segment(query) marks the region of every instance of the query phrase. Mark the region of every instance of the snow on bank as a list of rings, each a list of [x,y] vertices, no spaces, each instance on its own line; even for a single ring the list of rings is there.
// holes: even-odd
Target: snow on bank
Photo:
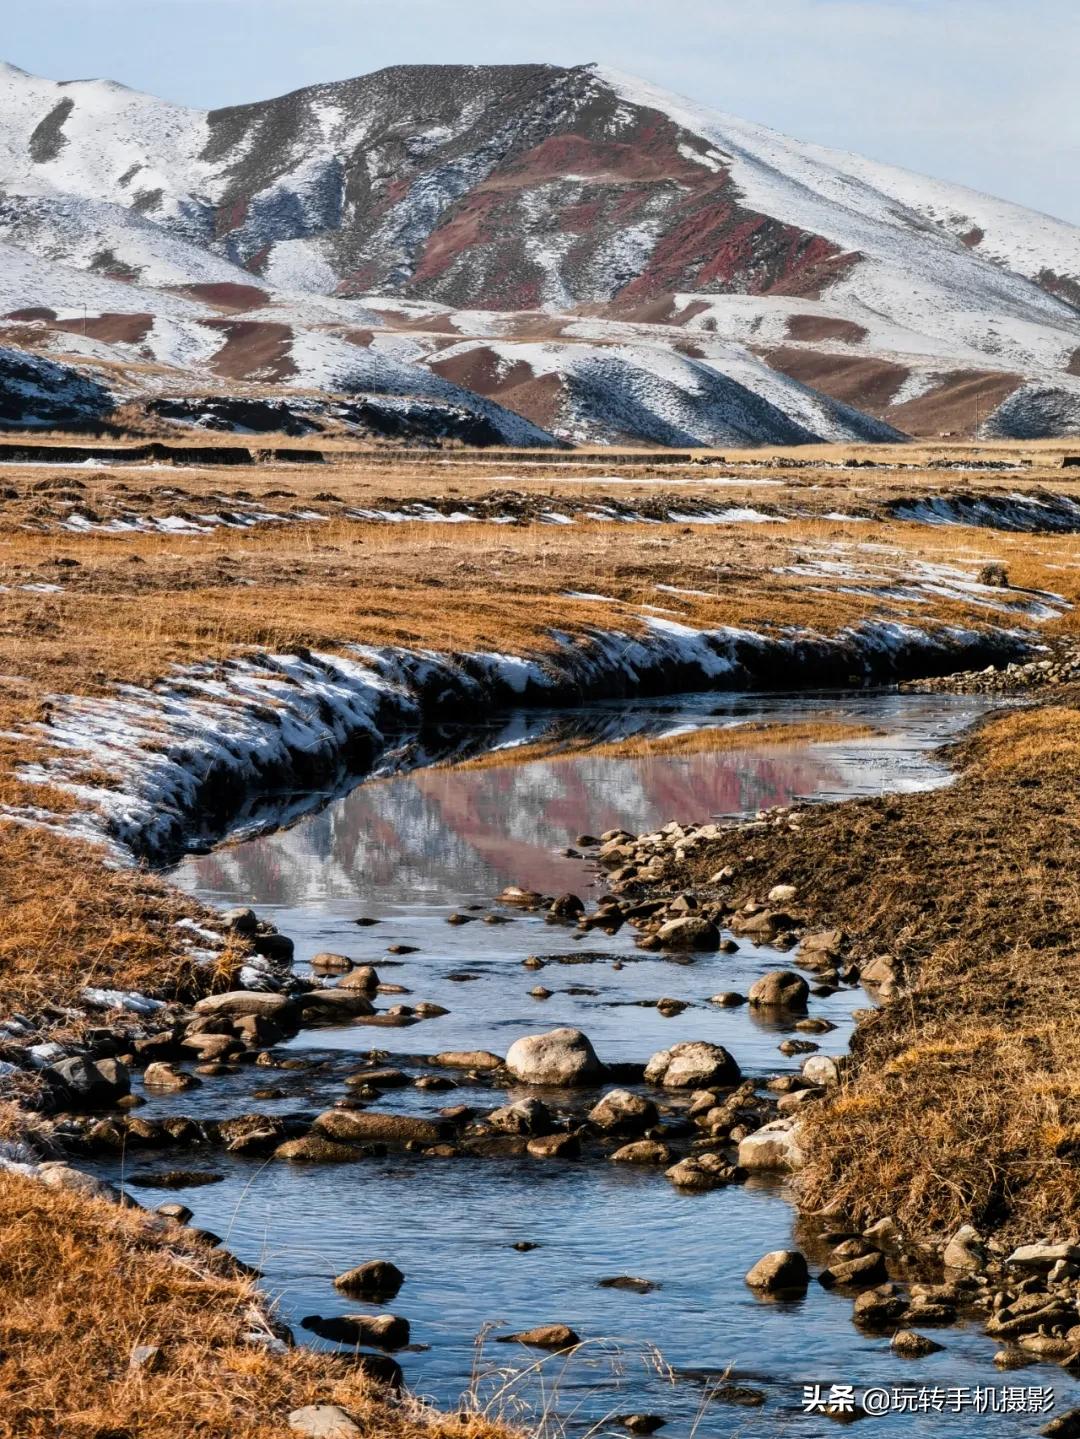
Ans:
[[[1067,495],[1045,491],[1040,493],[980,494],[951,493],[894,501],[890,507],[894,518],[934,525],[966,525],[1027,533],[1066,532],[1080,531],[1080,499]]]
[[[676,507],[661,500],[636,507],[616,501],[555,501],[545,510],[533,510],[508,500],[503,508],[458,500],[451,509],[421,500],[405,502],[394,508],[349,507],[327,512],[310,509],[268,511],[258,503],[228,499],[228,508],[190,513],[141,514],[128,508],[106,518],[92,516],[80,503],[67,501],[57,507],[70,510],[64,519],[50,523],[39,519],[25,527],[40,530],[59,529],[71,532],[205,534],[216,528],[247,529],[258,525],[308,523],[340,518],[376,524],[423,524],[572,525],[582,521],[629,524],[717,525],[782,524],[795,520],[824,520],[836,523],[867,523],[875,516],[834,510],[823,514],[801,505],[768,510],[746,505],[716,506],[696,497]],[[1013,532],[1056,533],[1080,531],[1080,499],[1047,491],[1035,493],[983,494],[956,491],[888,501],[881,505],[881,517],[934,525],[967,525]]]
[[[359,775],[377,762],[390,732],[425,721],[463,720],[498,707],[565,705],[602,697],[707,689],[825,687],[953,670],[1018,656],[1027,648],[1022,634],[999,629],[990,633],[880,621],[861,624],[829,637],[793,629],[771,636],[730,628],[700,630],[652,615],[637,634],[599,629],[584,638],[556,635],[557,649],[548,655],[458,654],[354,646],[345,654],[260,655],[180,669],[150,689],[121,685],[111,699],[55,696],[49,725],[34,727],[25,736],[49,747],[52,755],[20,772],[27,781],[61,786],[80,802],[75,813],[57,816],[36,808],[6,811],[11,821],[48,826],[106,844],[121,863],[138,856],[160,859],[182,852],[196,828],[211,833],[255,793],[314,786],[344,768]],[[89,767],[112,777],[107,789],[85,778]]]
[[[298,511],[272,512],[250,505],[241,506],[240,502],[231,502],[236,509],[197,513],[193,516],[184,514],[142,515],[135,512],[126,512],[106,520],[91,520],[84,511],[76,509],[59,524],[59,528],[79,533],[99,532],[111,534],[140,533],[165,533],[173,535],[206,534],[217,528],[248,529],[264,524],[286,524],[300,522],[323,521],[331,517],[315,511]]]

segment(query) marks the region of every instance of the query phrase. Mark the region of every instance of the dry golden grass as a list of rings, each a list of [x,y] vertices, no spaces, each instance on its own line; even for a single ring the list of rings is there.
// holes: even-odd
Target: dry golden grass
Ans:
[[[662,758],[790,746],[836,743],[869,738],[880,733],[871,725],[823,720],[785,723],[753,722],[703,728],[664,736],[642,736],[597,743],[582,735],[557,735],[529,744],[496,750],[464,761],[450,761],[436,767],[456,770],[480,770],[541,761],[548,762],[574,758],[585,752],[595,758],[616,760]]]
[[[1077,709],[1056,704],[1048,704],[1032,713],[1004,717],[994,725],[991,744],[984,735],[973,742],[984,772],[1007,779],[1013,770],[1048,777],[1069,775],[1080,749],[1080,713]]]
[[[829,632],[871,618],[975,626],[1028,623],[1025,616],[926,592],[921,603],[852,590],[869,587],[841,574],[788,574],[792,564],[838,561],[888,584],[903,581],[919,563],[955,565],[969,576],[989,560],[1006,564],[1015,584],[1080,596],[1080,569],[1072,536],[1028,536],[899,525],[849,526],[823,521],[774,526],[697,527],[579,524],[571,527],[411,524],[389,526],[340,519],[276,529],[181,537],[146,535],[76,537],[0,531],[0,584],[10,585],[0,618],[0,674],[22,676],[41,690],[97,692],[119,678],[147,684],[175,663],[219,657],[251,647],[339,647],[353,642],[419,645],[447,649],[545,649],[553,627],[586,635],[591,628],[636,630],[649,613],[701,627],[731,625],[768,630],[791,624]],[[25,592],[20,585],[61,583],[61,593]],[[586,589],[617,603],[567,598]]]
[[[0,1435],[7,1439],[250,1439],[288,1439],[288,1412],[309,1403],[336,1403],[346,1409],[372,1439],[503,1439],[506,1431],[481,1418],[435,1414],[410,1401],[395,1403],[360,1373],[351,1359],[297,1347],[282,1358],[244,1341],[258,1297],[252,1281],[236,1276],[227,1262],[175,1230],[165,1241],[149,1229],[146,1216],[99,1199],[48,1189],[32,1179],[0,1173],[0,1412]],[[138,1345],[160,1348],[158,1363],[132,1370],[129,1358]]]
[[[40,1012],[46,1004],[76,1001],[83,987],[125,988],[177,998],[202,993],[212,984],[223,985],[242,956],[225,950],[219,967],[196,969],[173,927],[177,919],[197,911],[198,906],[144,871],[106,867],[98,847],[31,826],[0,824],[0,957],[3,1011]]]

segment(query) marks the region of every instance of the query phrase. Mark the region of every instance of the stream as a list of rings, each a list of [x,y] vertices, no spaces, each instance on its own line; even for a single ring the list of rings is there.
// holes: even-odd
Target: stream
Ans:
[[[797,1072],[802,1059],[777,1050],[799,1016],[777,1019],[708,1002],[719,989],[745,991],[765,971],[791,967],[792,955],[740,939],[738,952],[676,957],[636,950],[633,931],[586,933],[493,902],[506,884],[596,899],[604,879],[566,851],[580,834],[746,814],[801,798],[826,799],[920,789],[948,781],[931,751],[991,707],[977,696],[860,694],[699,695],[502,718],[481,734],[487,760],[382,772],[304,815],[310,797],[278,796],[280,814],[302,814],[286,828],[268,829],[266,806],[229,840],[184,860],[168,876],[184,890],[215,906],[250,905],[294,940],[299,971],[322,949],[343,952],[408,991],[378,1004],[434,1002],[450,1012],[404,1029],[376,1029],[359,1023],[305,1030],[275,1053],[306,1068],[244,1068],[182,1094],[146,1094],[141,1115],[317,1114],[345,1095],[344,1081],[374,1049],[402,1069],[429,1072],[421,1057],[456,1049],[505,1051],[516,1038],[567,1024],[584,1030],[605,1062],[641,1061],[681,1040],[706,1039],[726,1046],[751,1078]],[[241,1259],[257,1266],[299,1339],[324,1344],[299,1326],[304,1316],[384,1311],[338,1294],[333,1276],[372,1257],[392,1260],[407,1276],[398,1297],[382,1308],[411,1321],[413,1346],[397,1354],[413,1392],[451,1409],[469,1389],[495,1412],[556,1434],[618,1429],[612,1414],[661,1414],[665,1436],[820,1435],[834,1425],[802,1409],[804,1385],[940,1386],[942,1390],[1057,1385],[1060,1410],[1073,1383],[1056,1365],[1001,1376],[990,1361],[998,1346],[972,1324],[932,1332],[943,1351],[912,1362],[893,1355],[887,1337],[864,1334],[851,1324],[851,1299],[812,1282],[804,1300],[765,1302],[744,1286],[744,1274],[764,1252],[793,1246],[794,1213],[782,1180],[760,1178],[700,1195],[678,1191],[657,1170],[588,1159],[436,1158],[401,1151],[344,1165],[297,1165],[212,1152],[191,1162],[224,1174],[222,1181],[163,1194],[101,1160],[97,1172],[124,1180],[142,1203],[179,1199]],[[875,726],[873,738],[620,757],[596,752],[601,743],[712,726],[824,720]],[[432,1116],[451,1103],[490,1109],[526,1092],[476,1087],[460,1076],[454,1090],[392,1089],[373,1108]],[[861,988],[811,998],[809,1011],[836,1026],[812,1037],[826,1055],[847,1049],[854,1010],[871,1003]],[[493,1342],[498,1332],[564,1321],[590,1341],[571,1359]],[[877,1433],[972,1434],[972,1409],[961,1412],[893,1413],[871,1421]],[[1036,1433],[1048,1416],[981,1413],[975,1433]],[[766,1396],[760,1409],[709,1401],[710,1387],[725,1377]],[[515,758],[514,745],[556,735],[575,744],[563,754]],[[600,1284],[622,1275],[653,1284],[647,1293]],[[684,1000],[688,1008],[667,1019],[654,1007],[661,996]],[[139,1169],[171,1168],[177,1158],[139,1156]],[[544,1000],[528,994],[539,981],[552,993]],[[521,967],[528,955],[544,959],[542,970]],[[447,924],[452,912],[475,922]]]

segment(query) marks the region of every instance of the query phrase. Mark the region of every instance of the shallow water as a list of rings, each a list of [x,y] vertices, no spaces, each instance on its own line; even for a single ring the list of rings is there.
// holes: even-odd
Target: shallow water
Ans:
[[[873,740],[618,760],[588,753],[496,767],[432,768],[372,780],[293,826],[186,859],[171,878],[214,904],[249,903],[296,940],[298,968],[324,948],[377,964],[382,980],[407,987],[405,1002],[436,1001],[451,1013],[402,1030],[356,1025],[303,1031],[287,1048],[316,1066],[306,1070],[259,1069],[209,1081],[188,1095],[151,1098],[141,1113],[316,1113],[340,1097],[359,1056],[379,1047],[406,1069],[439,1049],[486,1048],[502,1053],[518,1035],[570,1023],[587,1031],[603,1060],[639,1060],[681,1039],[706,1038],[728,1046],[747,1074],[764,1077],[800,1066],[776,1050],[790,1024],[708,1004],[717,990],[745,990],[761,972],[791,965],[791,956],[741,941],[739,952],[678,961],[636,951],[633,932],[588,935],[492,905],[504,884],[598,895],[603,883],[580,861],[560,854],[582,833],[747,812],[802,796],[828,797],[924,787],[946,779],[927,752],[987,708],[972,697],[872,695],[808,697],[706,696],[593,708],[572,715],[515,717],[486,737],[494,745],[560,728],[600,739],[748,720],[866,719],[887,733]],[[742,1276],[761,1253],[791,1245],[794,1214],[780,1183],[761,1181],[697,1196],[678,1193],[657,1173],[597,1162],[426,1158],[405,1152],[346,1166],[308,1168],[212,1155],[196,1162],[226,1178],[176,1194],[242,1258],[260,1267],[287,1320],[379,1309],[337,1295],[331,1277],[370,1257],[392,1258],[407,1280],[389,1311],[407,1316],[418,1351],[400,1355],[410,1387],[444,1405],[454,1405],[470,1382],[476,1335],[561,1320],[596,1342],[568,1364],[522,1349],[485,1340],[478,1362],[488,1398],[506,1384],[504,1370],[531,1371],[496,1401],[503,1409],[517,1397],[579,1434],[614,1411],[664,1414],[667,1435],[819,1434],[833,1425],[800,1411],[803,1384],[999,1386],[991,1342],[972,1327],[941,1331],[944,1352],[913,1362],[894,1358],[885,1339],[862,1335],[850,1323],[851,1301],[812,1284],[804,1301],[765,1304],[746,1289]],[[901,1413],[875,1421],[888,1433],[1034,1433],[1047,1416],[978,1414]],[[448,1103],[502,1104],[504,1092],[463,1086],[450,1092],[396,1089],[375,1108],[433,1114]],[[827,1054],[847,1047],[851,1011],[870,1002],[862,990],[810,1000],[837,1028],[815,1039]],[[726,1371],[768,1395],[762,1410],[705,1404],[707,1382]],[[1032,1367],[1010,1383],[1059,1386],[1061,1408],[1073,1384],[1055,1367]],[[649,1295],[598,1286],[599,1279],[624,1274],[645,1277],[660,1286]],[[661,995],[687,1000],[689,1009],[667,1020],[654,1007]],[[255,1102],[250,1091],[270,1084],[282,1097]],[[387,945],[414,944],[417,952],[392,960]],[[539,972],[520,967],[530,953],[549,959]],[[461,927],[446,923],[451,911],[479,916]],[[131,1185],[138,1198],[157,1203],[162,1192]],[[539,982],[554,992],[543,1002],[527,994]],[[657,1370],[650,1345],[676,1373]],[[144,1166],[175,1167],[176,1154]],[[495,911],[510,923],[483,923]]]

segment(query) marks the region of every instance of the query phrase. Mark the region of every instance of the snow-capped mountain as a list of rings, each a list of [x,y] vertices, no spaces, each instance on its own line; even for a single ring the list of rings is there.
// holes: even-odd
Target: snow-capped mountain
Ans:
[[[868,438],[953,431],[1060,432],[1080,424],[1080,228],[962,188],[780,135],[595,66],[406,66],[211,113],[182,107],[103,81],[53,82],[0,66],[0,314],[48,332],[44,344],[90,361],[111,357],[202,369],[234,383],[273,383],[356,393],[388,384],[430,396],[434,380],[474,389],[565,438],[676,443]],[[141,335],[136,324],[70,325],[76,312],[147,316]]]

